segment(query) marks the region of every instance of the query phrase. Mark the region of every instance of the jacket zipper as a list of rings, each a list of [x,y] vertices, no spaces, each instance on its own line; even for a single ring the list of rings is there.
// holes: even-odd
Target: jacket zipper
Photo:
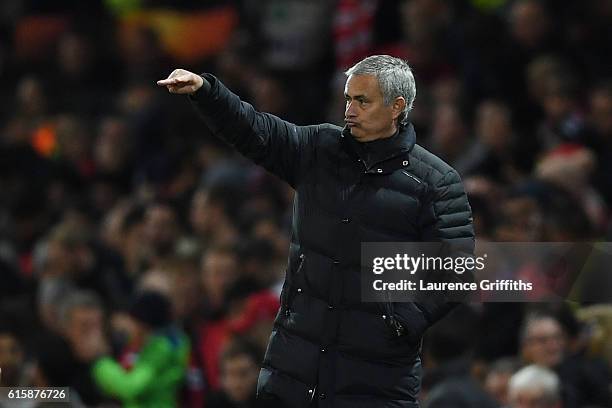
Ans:
[[[404,170],[402,170],[402,173],[406,175],[416,181],[417,183],[422,184],[422,181],[420,180],[416,177],[408,172]]]

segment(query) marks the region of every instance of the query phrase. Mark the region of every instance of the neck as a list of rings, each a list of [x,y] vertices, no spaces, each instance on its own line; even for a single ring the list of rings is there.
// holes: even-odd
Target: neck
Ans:
[[[381,134],[383,135],[376,139],[384,139],[393,137],[397,132],[398,131],[398,127],[396,123],[392,123],[394,124],[386,131]]]

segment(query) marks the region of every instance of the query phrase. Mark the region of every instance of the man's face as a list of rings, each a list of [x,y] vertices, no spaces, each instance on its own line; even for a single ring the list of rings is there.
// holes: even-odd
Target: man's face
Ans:
[[[93,336],[102,337],[104,334],[104,316],[102,310],[94,307],[75,307],[70,313],[65,329],[64,334],[77,356],[85,361],[88,354],[88,340]]]
[[[533,388],[535,389],[529,389],[511,392],[509,397],[510,403],[510,408],[554,408],[558,406],[555,402],[550,401],[543,396],[543,391]]]
[[[77,343],[85,337],[93,333],[102,333],[104,325],[104,315],[101,310],[93,307],[78,307],[71,311],[66,327],[66,336],[70,342]]]
[[[492,396],[494,397],[497,402],[504,406],[507,405],[508,386],[512,373],[510,372],[500,372],[493,372],[488,374],[486,378],[484,386],[486,391]]]
[[[604,92],[596,92],[591,98],[591,118],[595,127],[601,134],[603,136],[607,138],[612,138],[612,97]],[[610,140],[604,140],[607,142]]]
[[[501,211],[504,221],[498,225],[495,232],[497,241],[504,242],[523,242],[538,241],[542,233],[543,216],[537,202],[533,198],[526,196],[520,196],[509,199],[501,205]]]
[[[177,231],[176,216],[171,208],[163,205],[157,205],[148,209],[145,216],[144,233],[151,245],[158,254],[165,255],[171,251],[175,242]]]
[[[201,282],[206,291],[209,296],[222,296],[227,287],[232,284],[236,277],[238,266],[236,258],[227,253],[211,252],[206,254],[202,262],[200,274]]]
[[[546,34],[549,28],[548,17],[544,9],[535,1],[524,1],[515,3],[511,11],[511,31],[516,40],[524,46],[532,48],[538,45]]]
[[[367,142],[392,136],[397,129],[396,120],[405,105],[403,98],[398,98],[388,106],[385,106],[380,88],[376,77],[372,75],[350,75],[347,80],[345,87],[345,98],[346,102],[345,115],[345,121],[351,132],[351,134],[358,142]]]
[[[24,360],[23,352],[16,338],[12,335],[8,333],[0,333],[0,367],[2,370],[2,375],[0,379],[0,386],[14,386],[18,384],[20,371],[22,367]]]
[[[533,321],[529,324],[523,346],[523,356],[528,362],[537,364],[549,368],[554,368],[562,361],[565,342],[564,335],[561,326],[553,318],[544,318]]]
[[[222,387],[233,402],[247,402],[255,393],[259,369],[257,365],[250,356],[245,354],[233,357],[228,359],[222,363],[222,372],[221,379]]]

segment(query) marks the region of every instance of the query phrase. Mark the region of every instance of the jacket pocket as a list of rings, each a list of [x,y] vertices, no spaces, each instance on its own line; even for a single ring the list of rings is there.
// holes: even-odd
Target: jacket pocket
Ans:
[[[396,303],[388,301],[385,304],[385,309],[387,312],[385,321],[395,337],[405,337],[411,342],[415,343],[419,342],[429,325],[428,321],[418,305],[413,302],[406,302]]]
[[[308,408],[316,397],[316,385],[310,386],[285,375],[269,367],[263,367],[260,372],[257,387],[257,398],[268,407],[279,407],[277,406],[296,408]]]

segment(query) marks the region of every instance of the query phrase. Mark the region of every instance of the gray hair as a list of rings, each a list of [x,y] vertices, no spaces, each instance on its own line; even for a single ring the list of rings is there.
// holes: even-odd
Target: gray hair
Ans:
[[[405,126],[408,122],[408,113],[412,109],[414,100],[416,96],[416,86],[414,77],[412,71],[407,62],[401,59],[387,55],[374,55],[366,58],[356,64],[345,72],[345,76],[356,75],[372,75],[377,78],[383,97],[383,101],[385,105],[389,105],[398,97],[403,97],[406,102],[406,106],[404,110],[398,118],[398,123]]]
[[[99,296],[95,292],[88,290],[75,290],[70,292],[61,303],[59,307],[59,311],[58,315],[60,326],[65,327],[69,322],[72,317],[73,311],[80,308],[91,309],[97,309],[103,312],[103,306]]]
[[[535,391],[540,393],[541,401],[553,407],[560,399],[560,384],[558,376],[552,370],[536,365],[529,365],[516,372],[511,378],[509,382],[508,391],[510,398],[523,391]]]

